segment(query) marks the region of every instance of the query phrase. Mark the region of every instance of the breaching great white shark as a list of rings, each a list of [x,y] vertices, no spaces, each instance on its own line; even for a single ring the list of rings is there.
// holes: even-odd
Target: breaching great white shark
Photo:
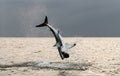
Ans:
[[[67,53],[68,49],[69,49],[75,46],[76,44],[77,43],[67,44],[69,43],[64,43],[62,39],[62,35],[61,37],[59,30],[57,30],[50,25],[48,23],[48,19],[46,15],[45,18],[45,19],[43,23],[35,26],[38,27],[42,27],[47,26],[53,34],[55,38],[56,42],[57,43],[53,46],[56,46],[59,52],[60,56],[62,60],[65,58],[69,58],[69,54]]]

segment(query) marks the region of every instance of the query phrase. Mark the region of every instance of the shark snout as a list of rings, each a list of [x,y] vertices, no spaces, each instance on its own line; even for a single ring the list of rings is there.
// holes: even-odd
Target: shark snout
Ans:
[[[64,52],[62,52],[62,53],[64,57],[65,58],[69,58],[69,54]]]

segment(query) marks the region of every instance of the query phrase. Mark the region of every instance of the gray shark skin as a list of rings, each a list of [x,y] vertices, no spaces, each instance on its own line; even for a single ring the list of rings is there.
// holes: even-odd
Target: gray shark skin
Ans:
[[[77,44],[75,43],[71,44],[65,43],[63,42],[62,37],[60,34],[59,30],[57,30],[50,25],[48,23],[48,19],[46,15],[45,20],[42,24],[40,24],[35,27],[42,27],[47,26],[53,34],[55,38],[56,42],[57,43],[53,46],[56,46],[59,52],[60,56],[62,60],[65,58],[69,58],[69,54],[67,53],[68,49],[69,49],[75,46]]]

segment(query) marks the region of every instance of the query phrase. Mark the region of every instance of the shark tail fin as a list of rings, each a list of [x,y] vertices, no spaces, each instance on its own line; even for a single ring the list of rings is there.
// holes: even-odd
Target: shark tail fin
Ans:
[[[45,18],[45,19],[43,23],[38,25],[35,26],[37,27],[42,27],[47,26],[48,22],[48,19],[46,15]]]

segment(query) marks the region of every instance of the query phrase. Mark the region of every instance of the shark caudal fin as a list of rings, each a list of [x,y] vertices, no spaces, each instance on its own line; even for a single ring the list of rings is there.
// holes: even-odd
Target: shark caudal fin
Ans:
[[[43,23],[38,25],[35,26],[37,27],[42,27],[47,26],[48,22],[48,19],[46,15],[45,18],[45,19]]]

